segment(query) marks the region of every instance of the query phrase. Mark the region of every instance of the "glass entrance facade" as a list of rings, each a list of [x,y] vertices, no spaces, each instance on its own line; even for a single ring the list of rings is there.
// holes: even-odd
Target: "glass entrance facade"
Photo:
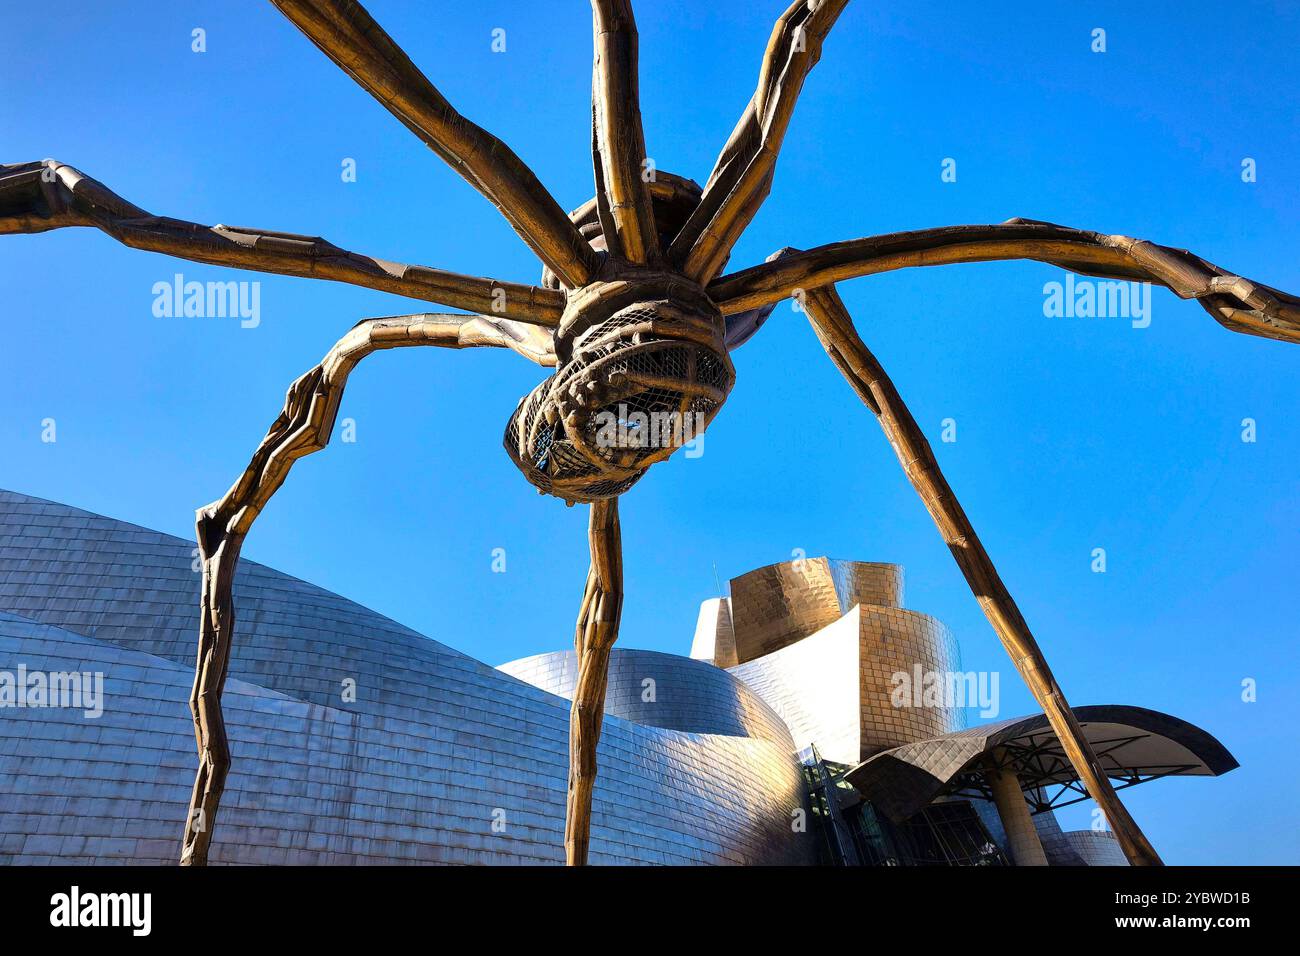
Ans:
[[[811,826],[817,837],[820,862],[825,865],[854,866],[1007,866],[1009,862],[968,800],[947,800],[931,804],[900,824],[893,823],[865,800],[841,777],[848,767],[823,760],[811,748],[802,754],[811,811]]]

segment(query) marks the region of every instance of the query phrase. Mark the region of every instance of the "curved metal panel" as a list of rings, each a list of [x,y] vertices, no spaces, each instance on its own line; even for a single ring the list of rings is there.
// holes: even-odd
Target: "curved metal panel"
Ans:
[[[758,695],[733,675],[713,665],[688,658],[646,650],[616,648],[611,652],[604,713],[643,725],[703,734],[717,734],[768,740],[793,755],[796,749],[786,724]],[[562,651],[528,657],[500,665],[499,670],[558,696],[571,700],[577,679],[578,659],[573,651]]]
[[[1078,859],[1077,863],[1064,863],[1052,858],[1052,850],[1045,845],[1052,865],[1117,866],[1126,867],[1130,864],[1112,831],[1074,830],[1060,833],[1060,841],[1054,849],[1059,854],[1067,853]]]
[[[898,565],[835,560],[822,557],[801,559],[762,567],[735,578],[730,583],[730,603],[737,663],[742,664],[778,650],[810,636],[838,620],[855,606],[861,604],[898,609],[902,605],[903,570]]]
[[[847,773],[847,779],[868,799],[894,819],[904,819],[926,805],[973,762],[1000,747],[1032,747],[1041,751],[1044,744],[1060,746],[1044,713],[979,726],[894,748],[871,757]],[[1200,728],[1178,718],[1144,708],[1125,705],[1092,705],[1072,708],[1088,740],[1097,749],[1102,765],[1111,776],[1148,775],[1221,775],[1239,766],[1236,760],[1218,740]],[[1063,756],[1050,762],[1055,771],[1038,773],[1035,783],[1044,785],[1078,780],[1071,765]]]
[[[213,848],[213,863],[561,863],[567,779],[568,703],[344,599],[263,566],[242,561],[235,589],[241,621],[224,700],[234,762]],[[38,499],[0,492],[0,612],[0,671],[92,671],[104,675],[104,711],[97,719],[66,707],[0,711],[0,862],[175,862],[193,773],[194,743],[187,703],[192,677],[198,575],[191,570],[192,543]],[[813,859],[812,836],[791,832],[791,813],[804,805],[801,773],[787,745],[764,737],[687,733],[609,717],[601,737],[592,834],[592,863],[802,863]],[[355,682],[355,701],[343,696],[347,679]]]
[[[962,711],[954,706],[917,704],[910,698],[900,706],[894,698],[895,675],[902,674],[911,682],[918,674],[946,674],[960,672],[959,649],[945,625],[930,616],[901,608],[857,605],[841,618],[813,635],[729,670],[756,691],[789,725],[797,747],[816,745],[822,758],[853,765],[882,750],[952,731],[962,726]]]
[[[735,635],[731,617],[730,602],[727,596],[705,600],[701,605],[689,657],[709,662],[721,668],[731,667],[738,664],[735,641]]]

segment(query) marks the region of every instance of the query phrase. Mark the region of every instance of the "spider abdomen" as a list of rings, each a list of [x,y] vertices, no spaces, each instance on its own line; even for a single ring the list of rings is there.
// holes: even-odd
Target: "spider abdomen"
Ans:
[[[594,501],[614,497],[629,489],[650,466],[696,440],[724,403],[735,378],[724,342],[723,316],[697,286],[673,276],[662,275],[641,281],[620,280],[589,285],[574,296],[556,335],[557,372],[522,400],[506,429],[505,446],[527,479],[541,491],[571,501]]]

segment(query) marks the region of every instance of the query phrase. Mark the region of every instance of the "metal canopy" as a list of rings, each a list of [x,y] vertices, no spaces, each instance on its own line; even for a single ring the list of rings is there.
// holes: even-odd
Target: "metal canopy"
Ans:
[[[883,751],[849,770],[845,776],[868,801],[896,822],[907,819],[938,796],[949,794],[991,799],[982,771],[988,760],[1015,771],[1035,814],[1089,798],[1044,713],[983,725]],[[1207,732],[1179,718],[1143,708],[1123,705],[1092,705],[1073,709],[1107,776],[1116,782],[1116,790],[1171,775],[1219,776],[1239,765],[1223,745]]]

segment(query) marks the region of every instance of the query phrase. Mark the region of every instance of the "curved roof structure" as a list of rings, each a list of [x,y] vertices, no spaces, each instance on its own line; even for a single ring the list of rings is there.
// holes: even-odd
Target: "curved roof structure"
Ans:
[[[786,723],[757,693],[733,674],[709,664],[676,655],[640,649],[614,648],[610,654],[604,714],[644,725],[692,733],[715,734],[768,740],[792,752],[796,749]],[[499,666],[499,670],[560,697],[571,699],[577,682],[578,660],[574,651],[560,651],[526,657]]]
[[[1049,786],[1061,788],[1056,798],[1035,800],[1039,810],[1066,805],[1058,799],[1065,792],[1082,794],[1077,777],[1044,713],[974,727],[883,751],[851,769],[845,776],[864,796],[893,820],[904,820],[942,794],[980,786],[972,771],[988,758],[1013,767],[1025,790],[1043,794]],[[1218,776],[1239,766],[1236,760],[1216,738],[1184,720],[1145,708],[1123,705],[1097,705],[1072,708],[1109,776],[1121,782],[1117,789],[1169,775]]]
[[[712,661],[722,668],[747,663],[805,639],[837,621],[857,605],[898,609],[903,604],[903,569],[898,565],[816,557],[778,563],[755,569],[730,580],[730,597],[704,603],[691,656]]]
[[[330,592],[244,559],[234,582],[239,622],[223,701],[234,760],[212,850],[212,862],[249,864],[562,863],[570,703]],[[196,761],[188,698],[193,678],[199,575],[192,569],[192,542],[30,496],[0,491],[0,672],[90,672],[103,674],[102,714],[92,718],[69,706],[29,709],[0,718],[0,863],[175,863]],[[684,730],[610,715],[601,733],[592,830],[592,863],[798,863],[812,860],[812,836],[793,832],[788,821],[806,799],[791,740],[725,672],[718,679],[686,681],[707,724]]]

